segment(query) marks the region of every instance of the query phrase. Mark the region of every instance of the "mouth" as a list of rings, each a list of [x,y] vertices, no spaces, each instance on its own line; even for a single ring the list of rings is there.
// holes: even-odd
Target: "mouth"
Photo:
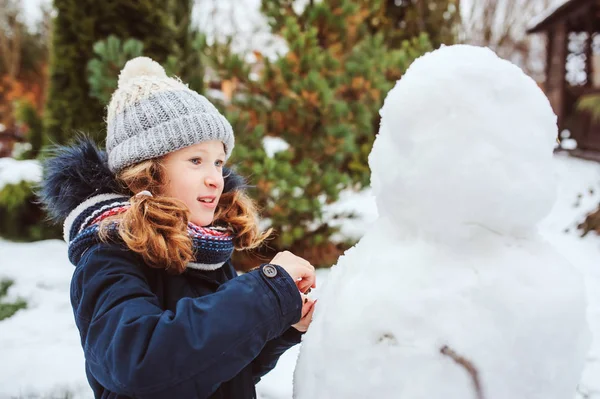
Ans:
[[[201,205],[208,208],[213,209],[217,206],[217,201],[215,196],[203,196],[197,198],[197,201],[201,203]]]

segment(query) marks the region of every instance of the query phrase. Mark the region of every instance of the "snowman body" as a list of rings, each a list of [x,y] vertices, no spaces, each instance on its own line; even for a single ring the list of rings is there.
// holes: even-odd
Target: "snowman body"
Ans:
[[[488,399],[573,399],[591,340],[586,320],[585,286],[580,275],[537,233],[536,224],[551,210],[555,197],[551,155],[556,133],[556,117],[541,90],[519,68],[499,58],[490,50],[468,46],[446,46],[417,60],[389,94],[381,111],[381,128],[369,158],[379,218],[358,244],[341,256],[321,290],[313,321],[304,338],[294,376],[294,397],[298,399],[341,398],[460,399],[484,397]],[[428,108],[427,116],[419,113]]]
[[[557,399],[572,398],[581,375],[589,338],[585,329],[585,299],[582,281],[567,263],[542,239],[504,239],[491,232],[481,231],[471,242],[471,249],[434,245],[423,240],[401,240],[383,226],[376,231],[371,231],[334,266],[319,298],[318,311],[304,340],[296,370],[294,388],[295,398],[405,398],[410,399],[477,398],[473,376],[452,358],[440,352],[444,346],[470,362],[477,371],[481,389],[487,399]]]

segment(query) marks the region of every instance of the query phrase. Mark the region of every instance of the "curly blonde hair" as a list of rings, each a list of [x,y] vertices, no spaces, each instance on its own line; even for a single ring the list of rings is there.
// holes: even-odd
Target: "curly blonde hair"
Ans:
[[[166,173],[159,157],[135,164],[126,168],[117,175],[117,180],[135,194],[144,190],[152,192],[155,196],[134,196],[130,198],[131,207],[124,213],[107,218],[101,222],[99,236],[102,241],[109,241],[108,225],[115,220],[119,222],[118,233],[129,249],[140,254],[150,267],[165,269],[175,274],[183,273],[194,255],[191,240],[187,230],[190,213],[186,204],[175,198],[160,195],[166,185]],[[271,235],[272,229],[260,233],[258,225],[258,211],[255,203],[244,191],[235,190],[221,194],[212,224],[227,227],[233,232],[234,238],[233,242],[235,250],[244,250],[257,248]]]

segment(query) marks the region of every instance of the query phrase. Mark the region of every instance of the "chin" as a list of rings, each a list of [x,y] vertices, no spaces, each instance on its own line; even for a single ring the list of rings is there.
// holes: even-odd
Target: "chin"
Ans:
[[[211,224],[212,224],[214,214],[213,214],[209,216],[202,215],[204,216],[190,218],[192,219],[189,220],[194,224],[198,226],[205,227]]]

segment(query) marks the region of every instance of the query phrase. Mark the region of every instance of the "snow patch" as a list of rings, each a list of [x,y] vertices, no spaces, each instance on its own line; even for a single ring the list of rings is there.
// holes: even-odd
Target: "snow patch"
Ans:
[[[286,151],[291,146],[284,139],[279,137],[265,136],[263,139],[263,146],[266,153],[269,158],[274,158],[275,154],[279,152]]]
[[[0,158],[0,191],[5,185],[12,184],[17,184],[23,181],[27,181],[37,183],[41,181],[42,175],[42,167],[38,160],[16,160],[12,158],[4,157],[6,158]]]

